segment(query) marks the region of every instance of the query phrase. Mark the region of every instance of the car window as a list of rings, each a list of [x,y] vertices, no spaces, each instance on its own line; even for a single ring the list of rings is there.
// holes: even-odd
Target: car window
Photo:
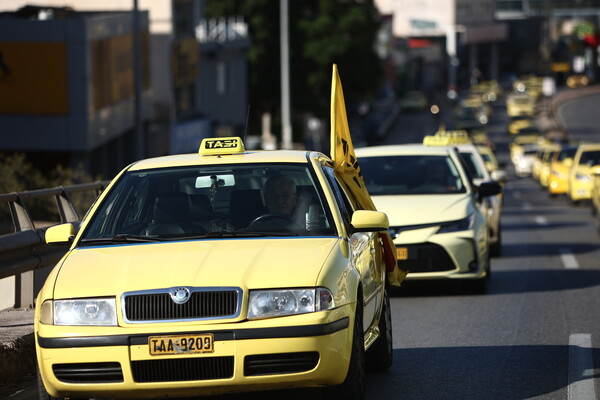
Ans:
[[[461,152],[460,154],[463,158],[468,169],[470,173],[474,179],[483,179],[484,177],[482,169],[479,163],[476,158],[475,154],[468,152]]]
[[[443,155],[399,155],[395,156],[364,157],[359,160],[364,180],[370,195],[400,195],[423,194],[443,194],[466,193],[466,188],[458,169],[450,157]]]
[[[258,233],[265,235],[329,235],[334,233],[334,225],[322,190],[315,182],[314,172],[305,164],[239,164],[227,166],[205,166],[179,167],[127,172],[117,183],[100,205],[82,236],[82,239],[109,238],[119,235],[131,235],[162,239],[169,239],[196,236],[218,237],[224,235]]]
[[[333,191],[335,199],[341,214],[344,223],[347,229],[350,227],[351,221],[351,217],[354,210],[350,202],[335,175],[333,169],[328,167],[324,167],[323,169],[326,177]]]
[[[600,164],[600,151],[584,151],[581,155],[579,163],[581,165],[593,166],[594,165]]]

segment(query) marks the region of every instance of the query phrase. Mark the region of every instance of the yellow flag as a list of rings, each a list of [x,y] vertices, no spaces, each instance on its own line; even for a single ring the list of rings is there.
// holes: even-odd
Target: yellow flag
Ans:
[[[347,117],[343,91],[336,64],[333,67],[331,97],[331,117],[330,150],[336,176],[354,194],[361,205],[367,209],[376,210],[364,183],[358,162],[353,147]],[[379,232],[384,244],[385,260],[388,272],[388,282],[398,287],[408,272],[398,269],[396,260],[395,246],[391,237],[388,232]]]

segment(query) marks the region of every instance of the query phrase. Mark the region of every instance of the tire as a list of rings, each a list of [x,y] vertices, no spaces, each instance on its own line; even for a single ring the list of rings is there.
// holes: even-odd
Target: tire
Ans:
[[[383,372],[387,370],[392,366],[393,360],[393,345],[392,324],[389,294],[389,290],[387,284],[384,293],[383,307],[378,326],[379,327],[380,335],[376,341],[372,344],[367,353],[367,369],[370,371],[379,372]]]
[[[324,398],[329,399],[360,400],[365,400],[366,357],[364,346],[364,334],[362,326],[363,320],[363,315],[362,294],[359,292],[354,322],[351,355],[348,371],[344,382],[339,385],[324,388]]]
[[[483,278],[463,280],[463,288],[467,290],[469,293],[478,294],[484,294],[487,290],[487,289],[491,274],[491,262],[488,256],[488,263],[486,276]]]
[[[59,400],[59,399],[50,395],[46,390],[43,383],[39,369],[37,366],[36,370],[38,389],[39,396],[39,400]]]

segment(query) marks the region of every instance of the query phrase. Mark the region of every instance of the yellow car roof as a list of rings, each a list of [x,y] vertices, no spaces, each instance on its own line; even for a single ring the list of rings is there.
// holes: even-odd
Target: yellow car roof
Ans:
[[[585,144],[580,144],[579,147],[581,152],[590,151],[600,150],[600,143],[583,143]]]
[[[421,144],[401,144],[397,145],[388,145],[357,148],[354,150],[357,157],[381,156],[396,155],[409,155],[413,154],[418,155],[446,155],[450,152],[449,147],[445,146],[429,146]]]
[[[128,170],[139,170],[189,165],[231,164],[242,163],[258,163],[263,162],[267,163],[286,162],[292,162],[307,163],[307,154],[312,153],[307,151],[291,150],[253,150],[235,154],[213,155],[202,155],[198,153],[167,156],[147,159],[136,162]]]

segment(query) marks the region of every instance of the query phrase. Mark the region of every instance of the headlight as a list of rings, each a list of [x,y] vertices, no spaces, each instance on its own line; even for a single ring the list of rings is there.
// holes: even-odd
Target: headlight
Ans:
[[[589,175],[582,174],[576,173],[578,174],[575,174],[576,179],[581,181],[584,182],[589,182],[591,179]]]
[[[329,309],[334,307],[333,296],[329,290],[324,288],[311,288],[309,289],[289,289],[267,290],[259,290],[251,291],[249,296],[248,317],[250,319],[283,316],[307,313]]]
[[[464,231],[472,229],[474,225],[474,220],[475,218],[473,213],[466,218],[461,220],[453,221],[442,223],[437,233],[447,233],[460,231]]]
[[[44,308],[47,309],[46,304],[53,304],[53,317],[51,320],[54,325],[62,325],[83,326],[87,325],[102,326],[117,326],[116,306],[116,302],[114,298],[94,298],[92,299],[56,300],[52,302],[49,301],[44,303]]]

